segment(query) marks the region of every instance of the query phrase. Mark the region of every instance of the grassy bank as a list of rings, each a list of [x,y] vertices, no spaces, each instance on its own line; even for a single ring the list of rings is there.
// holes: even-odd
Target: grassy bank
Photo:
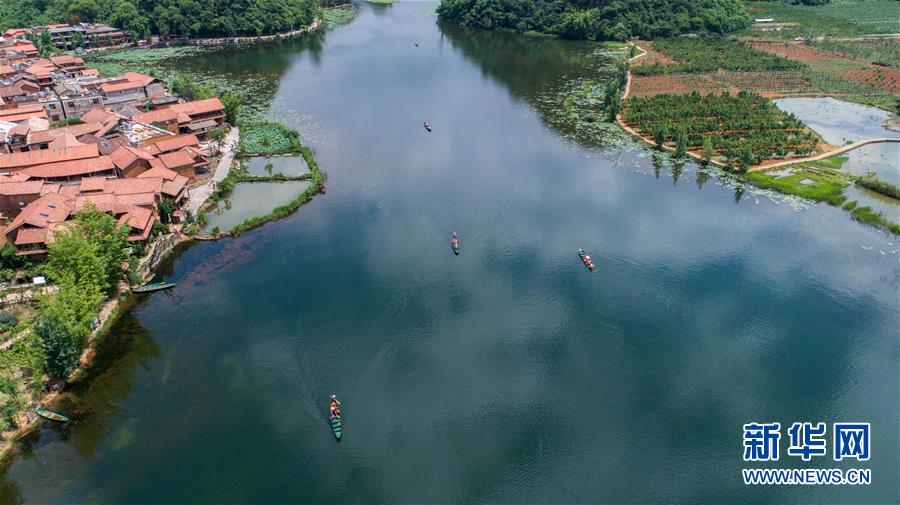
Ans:
[[[819,202],[825,202],[831,205],[841,205],[846,199],[842,191],[852,183],[852,177],[839,171],[842,164],[848,159],[840,155],[815,162],[798,164],[782,170],[751,172],[743,175],[743,178],[755,186],[805,198]]]
[[[876,179],[870,176],[857,178],[839,170],[848,159],[844,156],[835,156],[818,161],[795,165],[785,169],[775,169],[769,172],[761,171],[740,175],[744,180],[758,187],[774,190],[784,194],[797,196],[818,202],[824,202],[835,206],[843,204],[843,209],[848,212],[854,220],[900,236],[900,225],[891,221],[887,216],[867,206],[859,206],[857,201],[845,202],[847,198],[844,194],[844,190],[853,183],[872,189],[870,186],[875,186],[887,193],[896,192],[898,188],[894,185]]]

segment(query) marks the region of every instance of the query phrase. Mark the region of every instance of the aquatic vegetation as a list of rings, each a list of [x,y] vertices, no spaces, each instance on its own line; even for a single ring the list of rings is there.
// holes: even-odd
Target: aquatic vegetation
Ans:
[[[868,174],[856,180],[856,184],[889,197],[900,200],[900,187],[897,185],[877,178],[874,173],[868,173]]]
[[[299,133],[279,123],[273,122],[264,122],[242,127],[238,156],[283,154],[300,152],[301,146],[299,140]]]
[[[324,11],[324,24],[326,28],[331,29],[348,24],[354,20],[358,14],[358,9],[355,5],[351,4],[349,5],[326,9]]]
[[[875,211],[870,207],[866,206],[855,206],[850,212],[853,219],[860,222],[864,223],[889,232],[895,235],[900,235],[900,225],[891,221],[885,217],[883,213]]]
[[[227,72],[187,64],[190,59],[200,56],[223,53],[227,49],[220,47],[178,46],[155,48],[133,48],[87,53],[85,57],[87,66],[96,68],[104,75],[117,75],[130,71],[138,72],[154,76],[164,81],[170,86],[176,82],[189,82],[207,87],[214,90],[215,94],[221,96],[231,93],[240,98],[240,112],[238,121],[240,125],[267,120],[269,105],[277,90],[278,85],[277,78],[270,75],[245,72]]]

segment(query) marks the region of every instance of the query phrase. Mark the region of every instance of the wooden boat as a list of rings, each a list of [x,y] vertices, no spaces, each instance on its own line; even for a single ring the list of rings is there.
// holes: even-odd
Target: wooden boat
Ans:
[[[330,423],[336,440],[341,440],[342,434],[342,423],[340,415],[336,415],[331,419]]]
[[[579,248],[578,252],[579,256],[587,268],[592,271],[594,269],[594,265],[590,257],[583,249]]]
[[[138,293],[144,293],[167,289],[174,287],[176,285],[173,283],[163,281],[162,282],[147,284],[133,288],[131,292]]]
[[[426,121],[425,123],[424,121],[424,128],[429,132],[433,131],[432,130],[432,128],[430,124]]]
[[[66,422],[69,420],[68,417],[62,415],[39,407],[35,409],[35,413],[40,416],[50,420],[62,422]]]
[[[451,240],[451,246],[453,251],[455,255],[459,255],[460,249],[460,244],[459,239],[455,231],[452,235]]]

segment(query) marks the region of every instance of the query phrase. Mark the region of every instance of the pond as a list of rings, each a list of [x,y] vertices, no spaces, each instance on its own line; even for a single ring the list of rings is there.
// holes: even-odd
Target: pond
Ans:
[[[879,179],[895,184],[900,185],[900,143],[877,143],[863,146],[848,152],[843,155],[847,157],[847,161],[842,165],[841,169],[852,174],[861,176],[873,171]]]
[[[796,116],[822,136],[825,141],[831,145],[840,146],[850,141],[854,142],[871,138],[900,138],[900,132],[895,132],[884,128],[883,124],[890,117],[889,113],[878,108],[844,101],[829,97],[823,98],[783,98],[774,101],[779,108]]]
[[[250,218],[269,214],[272,210],[297,198],[309,185],[309,181],[287,181],[283,182],[245,182],[236,184],[232,193],[229,197],[220,202],[216,209],[207,213],[208,222],[203,231],[208,232],[217,227],[224,232],[229,230]]]
[[[290,177],[294,177],[311,172],[304,157],[298,155],[296,156],[275,156],[269,157],[259,156],[247,158],[242,161],[242,166],[245,171],[253,176],[271,176],[279,174]]]

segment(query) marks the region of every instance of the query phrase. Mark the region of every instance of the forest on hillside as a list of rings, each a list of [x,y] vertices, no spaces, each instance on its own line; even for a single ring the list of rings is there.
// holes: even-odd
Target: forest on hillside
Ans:
[[[564,38],[598,40],[623,40],[633,36],[652,38],[673,36],[685,33],[708,33],[723,34],[748,27],[750,19],[742,0],[442,0],[438,10],[439,19],[446,22],[487,29],[507,29],[523,32],[531,31],[558,35]]]
[[[209,37],[243,35],[264,35],[292,30],[310,24],[318,7],[316,0],[215,0],[209,1],[187,0],[0,0],[0,29],[56,23],[101,22],[120,28],[128,32],[136,39],[147,39],[151,34],[193,37]]]

